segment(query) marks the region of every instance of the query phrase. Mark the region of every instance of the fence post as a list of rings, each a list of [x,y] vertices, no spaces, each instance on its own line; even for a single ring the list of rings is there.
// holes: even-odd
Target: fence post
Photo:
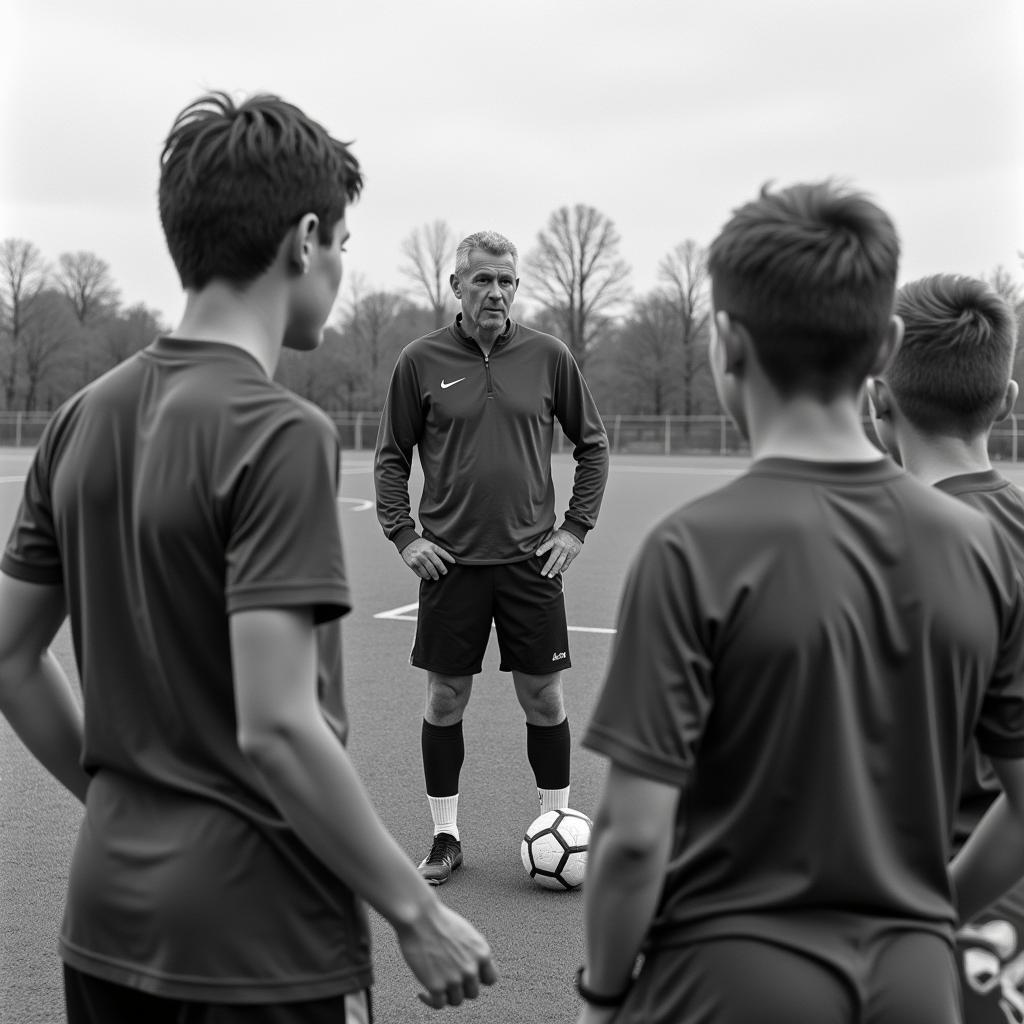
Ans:
[[[621,414],[616,414],[614,423],[612,451],[617,453],[619,450],[619,445]]]
[[[720,454],[723,455],[727,454],[726,447],[726,417],[723,415],[719,417],[720,421]]]
[[[664,453],[666,456],[671,454],[671,417],[667,414],[664,419],[665,426],[664,447]]]
[[[22,424],[23,412],[17,412],[15,416],[15,443],[16,447],[21,447],[22,441]]]
[[[360,451],[362,450],[362,413],[357,411],[355,419],[354,440],[355,450]]]

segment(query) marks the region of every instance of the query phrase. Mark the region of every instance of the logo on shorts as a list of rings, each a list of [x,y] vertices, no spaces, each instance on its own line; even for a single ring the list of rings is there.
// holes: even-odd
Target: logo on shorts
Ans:
[[[555,661],[562,660],[567,658],[567,652],[564,651],[553,654],[552,659],[553,663]]]

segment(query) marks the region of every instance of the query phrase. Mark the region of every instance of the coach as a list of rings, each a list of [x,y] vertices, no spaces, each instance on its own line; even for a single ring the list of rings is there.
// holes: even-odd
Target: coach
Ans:
[[[586,534],[595,525],[609,471],[607,437],[594,400],[571,353],[561,341],[512,321],[508,315],[519,283],[516,245],[495,232],[478,232],[460,242],[450,284],[462,307],[453,324],[410,343],[397,358],[382,418],[375,456],[376,507],[383,530],[420,581],[418,621],[410,663],[427,672],[427,699],[421,738],[425,780],[435,839],[419,869],[428,883],[444,884],[463,860],[457,819],[459,780],[464,754],[462,719],[494,622],[503,671],[510,671],[527,726],[527,755],[536,780],[542,811],[568,806],[570,775],[570,733],[563,700],[561,671],[570,667],[562,577],[579,553]],[[551,459],[555,419],[572,443],[577,464],[567,513],[557,529]],[[418,532],[412,517],[408,486],[413,449],[417,447],[424,477]]]

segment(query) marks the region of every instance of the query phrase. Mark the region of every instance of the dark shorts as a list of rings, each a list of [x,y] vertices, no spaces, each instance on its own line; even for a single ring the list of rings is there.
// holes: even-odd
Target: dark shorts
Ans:
[[[1018,886],[957,935],[957,959],[964,1005],[964,1024],[1003,1024],[1024,1022],[1024,886]]]
[[[373,1016],[369,990],[326,998],[299,1002],[268,1004],[233,1004],[196,1002],[160,997],[89,975],[65,965],[64,970],[66,1012],[68,1024],[113,1024],[117,1022],[145,1024],[372,1024]]]
[[[952,948],[938,936],[927,932],[905,931],[890,934],[888,938],[861,952],[864,965],[851,976],[802,952],[757,939],[716,939],[660,949],[649,954],[616,1024],[861,1024],[960,1024],[959,994]]]
[[[436,580],[421,580],[416,635],[411,656],[412,666],[450,676],[473,675],[480,672],[493,621],[498,637],[501,671],[517,671],[532,675],[547,675],[572,666],[569,654],[562,576],[546,578],[541,575],[544,559],[533,557],[519,562],[481,566],[458,564],[449,566],[447,574]]]

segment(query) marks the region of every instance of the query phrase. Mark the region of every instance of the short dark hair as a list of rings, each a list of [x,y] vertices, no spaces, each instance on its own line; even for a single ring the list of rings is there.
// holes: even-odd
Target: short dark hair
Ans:
[[[798,184],[775,192],[763,186],[758,198],[737,209],[710,247],[708,261],[715,310],[727,312],[750,332],[758,359],[770,381],[784,396],[807,391],[827,401],[846,390],[857,390],[872,367],[892,313],[900,249],[899,237],[888,215],[864,195],[831,181],[812,184]]]
[[[902,414],[919,429],[930,434],[951,435],[969,439],[992,427],[1011,377],[1016,343],[1016,320],[1007,302],[985,282],[971,277],[940,273],[905,284],[897,293],[896,311],[905,324],[904,337],[883,373]]]
[[[226,93],[214,92],[197,99],[179,114],[163,146],[159,190],[160,215],[170,253],[184,288],[200,290],[216,278],[243,286],[268,270],[286,233],[304,214],[315,213],[319,219],[319,242],[329,244],[334,226],[361,191],[363,182],[358,162],[345,144],[331,137],[324,128],[295,106],[271,94],[258,94],[238,104]]]

